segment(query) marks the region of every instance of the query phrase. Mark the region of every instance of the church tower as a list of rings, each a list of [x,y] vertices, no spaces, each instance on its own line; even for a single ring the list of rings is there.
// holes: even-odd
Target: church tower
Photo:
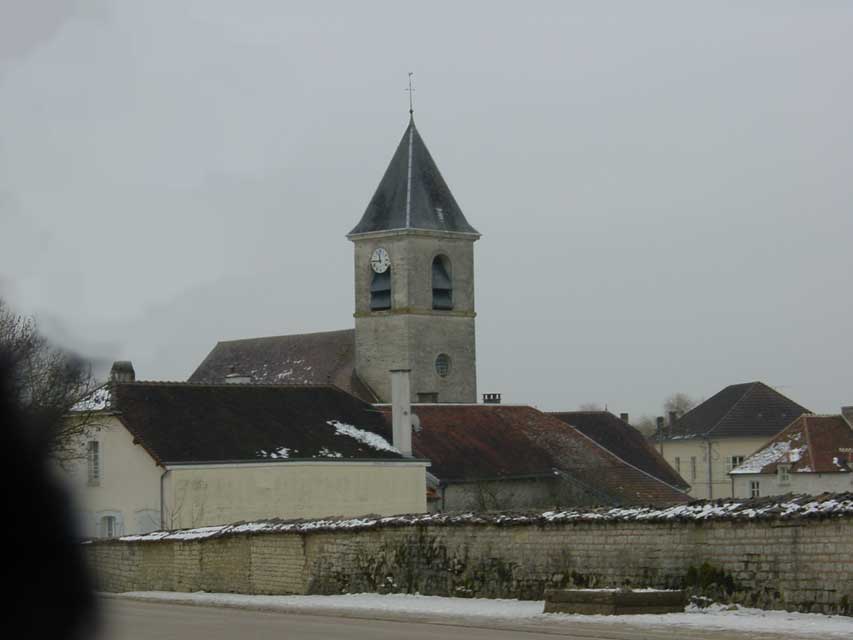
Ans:
[[[360,221],[347,237],[354,243],[355,277],[355,368],[358,375],[386,402],[390,401],[390,369],[410,369],[411,401],[416,402],[476,402],[474,275],[473,244],[481,236],[466,220],[425,145],[412,118],[377,189]]]

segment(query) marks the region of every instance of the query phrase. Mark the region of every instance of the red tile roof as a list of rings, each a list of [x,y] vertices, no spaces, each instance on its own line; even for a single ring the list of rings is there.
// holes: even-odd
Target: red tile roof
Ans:
[[[853,469],[853,428],[842,415],[813,415],[807,414],[799,417],[758,451],[746,459],[743,464],[733,470],[733,474],[775,474],[780,464],[790,464],[790,471],[801,473],[850,473]]]
[[[430,472],[444,482],[461,482],[475,480],[566,475],[573,481],[589,488],[591,492],[614,504],[670,504],[688,501],[686,494],[624,461],[563,421],[528,406],[495,405],[416,404],[411,408],[420,420],[420,430],[413,433],[413,447],[416,457],[429,459],[432,464]],[[390,407],[383,405],[381,409],[390,421]]]
[[[666,461],[655,448],[637,429],[608,411],[575,411],[573,412],[554,412],[549,414],[571,425],[625,461],[671,485],[687,490],[689,486]]]

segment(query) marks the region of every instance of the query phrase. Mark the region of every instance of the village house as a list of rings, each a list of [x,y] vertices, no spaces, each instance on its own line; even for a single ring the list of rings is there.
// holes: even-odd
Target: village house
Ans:
[[[803,414],[730,472],[733,497],[744,498],[782,495],[790,493],[816,495],[829,492],[853,492],[853,426],[844,415],[821,415]]]
[[[212,385],[164,382],[136,382],[126,372],[76,408],[91,413],[97,426],[80,444],[86,455],[69,473],[78,496],[81,532],[88,537],[105,537],[163,529],[194,527],[268,518],[306,518],[426,512],[426,461],[404,456],[392,445],[391,430],[377,411],[362,401],[331,385]]]
[[[529,406],[496,404],[428,404],[411,405],[414,427],[412,442],[414,456],[431,460],[429,474],[434,495],[429,505],[432,511],[535,509],[588,505],[668,505],[687,502],[689,497],[681,487],[669,484],[640,466],[657,468],[657,460],[646,460],[643,452],[631,455],[641,466],[631,464],[569,424]],[[393,406],[379,405],[387,420],[392,420]],[[677,482],[677,475],[670,472],[670,478]],[[409,411],[405,406],[398,413]]]
[[[732,497],[732,487],[729,472],[794,420],[808,410],[764,383],[756,381],[728,386],[679,418],[671,420],[669,425],[653,437],[660,453],[691,487],[690,496],[702,499]]]

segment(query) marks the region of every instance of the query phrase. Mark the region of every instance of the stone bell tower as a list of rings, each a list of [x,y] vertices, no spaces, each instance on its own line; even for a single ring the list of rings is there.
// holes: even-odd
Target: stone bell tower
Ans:
[[[390,401],[390,369],[411,369],[411,398],[413,402],[476,402],[474,271],[473,247],[480,234],[468,223],[428,151],[412,118],[377,189],[360,221],[347,237],[354,243],[355,289],[355,365],[357,374],[386,402]]]

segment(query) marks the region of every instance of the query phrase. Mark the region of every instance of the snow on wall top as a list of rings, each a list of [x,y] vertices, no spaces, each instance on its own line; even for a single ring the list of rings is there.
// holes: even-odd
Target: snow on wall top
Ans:
[[[298,520],[287,521],[276,519],[174,531],[159,531],[146,534],[125,536],[118,540],[126,542],[186,541],[245,534],[278,533],[304,533],[341,530],[362,530],[383,527],[484,525],[507,526],[540,525],[570,523],[615,522],[637,521],[644,522],[686,522],[730,520],[744,521],[825,517],[853,517],[853,492],[815,496],[786,496],[734,501],[701,501],[666,508],[634,507],[626,508],[608,507],[525,513],[508,512],[441,514],[418,514],[383,517],[371,516],[343,519]]]

